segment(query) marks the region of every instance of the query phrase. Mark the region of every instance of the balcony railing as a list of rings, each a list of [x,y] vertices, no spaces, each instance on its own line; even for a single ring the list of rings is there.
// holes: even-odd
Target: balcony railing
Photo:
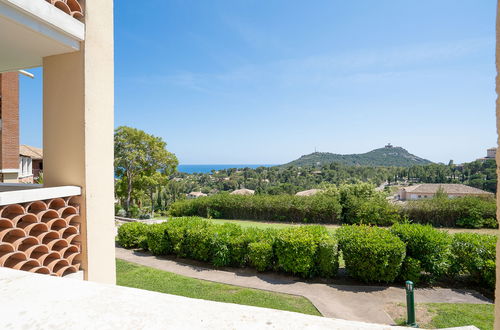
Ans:
[[[58,276],[64,276],[79,271],[82,259],[81,251],[82,249],[80,208],[79,199],[82,190],[78,187],[70,186],[43,188],[39,185],[11,184],[0,184],[0,267],[4,267],[36,273]]]

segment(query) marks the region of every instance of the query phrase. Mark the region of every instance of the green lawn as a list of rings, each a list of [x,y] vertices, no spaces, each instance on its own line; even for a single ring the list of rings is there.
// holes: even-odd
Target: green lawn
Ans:
[[[298,226],[302,224],[283,223],[275,222],[256,221],[248,220],[238,220],[216,219],[206,219],[218,224],[227,223],[232,223],[240,225],[245,228],[254,227],[263,229],[268,228],[274,228],[278,229],[293,226]],[[436,229],[447,231],[451,234],[462,232],[470,232],[482,234],[487,234],[498,235],[499,231],[496,229],[478,229],[456,228],[438,228]],[[324,225],[329,231],[333,232],[337,228],[341,226],[337,225]],[[166,217],[155,217],[156,220],[166,220]]]
[[[490,304],[460,304],[438,303],[427,304],[429,312],[436,314],[430,323],[430,327],[439,328],[456,327],[468,325],[473,325],[482,330],[488,330],[493,329],[494,319],[494,305]]]
[[[156,269],[142,266],[118,259],[116,260],[117,272],[117,284],[123,286],[131,287],[164,293],[208,300],[269,308],[322,316],[310,301],[303,297],[277,293],[217,283],[195,279]]]
[[[424,304],[417,304],[416,308],[417,312],[417,322],[420,328],[446,328],[473,325],[482,330],[489,330],[493,329],[494,321],[494,304],[471,304],[459,303],[455,304],[451,303],[426,303]],[[397,315],[392,315],[398,325],[405,325],[406,311],[405,304],[397,304],[396,310],[391,310]]]

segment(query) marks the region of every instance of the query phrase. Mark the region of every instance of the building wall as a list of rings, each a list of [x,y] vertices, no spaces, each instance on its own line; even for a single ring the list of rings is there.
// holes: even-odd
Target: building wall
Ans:
[[[18,169],[19,165],[19,81],[18,72],[0,74],[0,116],[1,120],[0,141],[0,169],[3,171],[10,170],[8,174],[3,176],[4,180],[12,182],[17,180],[17,173],[13,173],[13,170]]]
[[[85,0],[85,39],[79,52],[43,58],[44,96],[43,126],[44,186],[75,185],[82,187],[82,196],[80,202],[80,210],[82,219],[83,257],[82,266],[86,280],[108,283],[115,283],[114,208],[114,137],[114,91],[113,0]]]

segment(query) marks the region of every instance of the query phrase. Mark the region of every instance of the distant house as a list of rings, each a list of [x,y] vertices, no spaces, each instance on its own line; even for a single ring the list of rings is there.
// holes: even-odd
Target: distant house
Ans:
[[[32,146],[24,145],[19,145],[19,183],[33,183],[40,175],[43,170],[43,150]]]
[[[492,148],[487,149],[487,153],[486,157],[480,158],[476,160],[482,161],[491,160],[489,159],[494,159],[496,158],[497,148],[494,147]]]
[[[493,196],[493,194],[489,192],[476,188],[468,186],[461,184],[420,184],[416,185],[402,188],[398,193],[398,198],[401,200],[416,200],[428,198],[432,198],[440,189],[451,198],[467,196]]]
[[[190,199],[195,199],[200,197],[204,197],[208,196],[207,194],[203,193],[200,191],[198,192],[189,192],[191,193],[187,194],[187,198]]]
[[[253,190],[243,188],[243,189],[236,190],[230,193],[232,195],[254,195],[255,193],[255,191]]]
[[[324,190],[318,189],[309,189],[311,190],[307,190],[296,193],[296,196],[312,196],[317,194],[318,193],[322,192]]]

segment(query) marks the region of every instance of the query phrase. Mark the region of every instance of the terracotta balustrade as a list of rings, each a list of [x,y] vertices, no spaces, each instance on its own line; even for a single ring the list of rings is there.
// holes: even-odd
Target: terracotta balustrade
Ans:
[[[55,276],[62,276],[79,271],[82,262],[81,249],[80,222],[78,196],[63,198],[55,198],[43,201],[36,201],[27,203],[6,205],[0,207],[0,267],[6,267],[35,273],[48,274]]]
[[[81,4],[78,0],[45,0],[50,3],[67,14],[81,21],[84,17],[84,12],[83,8]]]

